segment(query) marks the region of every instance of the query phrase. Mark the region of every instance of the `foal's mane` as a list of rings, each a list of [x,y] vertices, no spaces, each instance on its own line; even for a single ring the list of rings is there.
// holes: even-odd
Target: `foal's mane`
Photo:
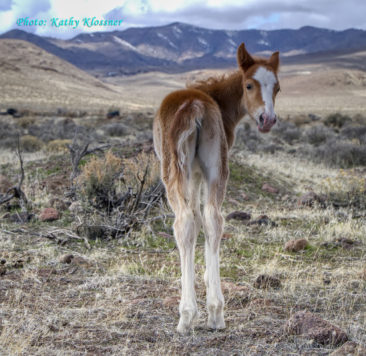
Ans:
[[[230,87],[232,83],[236,82],[242,79],[242,73],[237,70],[237,71],[227,74],[218,75],[209,77],[204,79],[196,80],[192,82],[188,82],[185,86],[189,89],[195,89],[200,90],[204,92],[212,92],[217,91],[221,89]]]
[[[187,89],[197,89],[206,92],[213,92],[223,90],[227,90],[227,88],[235,87],[235,84],[242,81],[242,77],[243,75],[241,70],[237,70],[230,73],[213,76],[203,79],[193,81],[186,84]],[[267,59],[259,57],[252,57],[254,60],[254,64],[261,65],[265,65],[269,62]]]

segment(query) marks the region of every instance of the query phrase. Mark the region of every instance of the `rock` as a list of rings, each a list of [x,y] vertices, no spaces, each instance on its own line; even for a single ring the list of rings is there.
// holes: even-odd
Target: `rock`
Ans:
[[[269,193],[276,194],[280,191],[278,189],[272,186],[267,183],[264,183],[261,189],[263,189],[261,190]]]
[[[304,311],[299,311],[292,315],[286,323],[284,327],[285,333],[292,335],[301,335],[306,338],[310,340],[314,340],[316,343],[324,345],[340,345],[344,343],[348,340],[347,334],[342,330],[336,326],[333,325],[329,322],[324,320],[318,316],[310,312],[303,310]]]
[[[325,206],[325,198],[322,196],[320,196],[315,193],[311,191],[307,193],[306,193],[299,198],[297,204],[300,206],[305,206],[312,207],[316,203],[320,204],[321,206]]]
[[[6,274],[6,267],[4,266],[0,266],[0,276],[2,276]]]
[[[248,225],[271,225],[273,227],[277,226],[277,224],[271,220],[269,218],[267,215],[260,215],[257,219],[248,223]]]
[[[305,239],[295,239],[297,240],[293,240],[287,241],[284,247],[284,250],[290,252],[297,252],[305,249],[308,245],[308,241]]]
[[[251,219],[251,215],[248,213],[241,211],[234,211],[227,215],[226,220],[228,221],[232,219],[236,220],[245,221],[249,220]]]
[[[13,186],[6,176],[2,175],[0,175],[0,194],[6,194],[9,189]]]
[[[74,257],[74,255],[72,254],[67,254],[62,256],[61,255],[60,261],[59,259],[60,263],[70,264],[72,261]]]
[[[54,208],[45,208],[41,213],[39,217],[40,221],[47,222],[58,220],[60,217],[58,210],[57,210]]]
[[[233,235],[232,233],[223,233],[222,238],[222,239],[226,240],[224,239],[230,239],[234,236]]]
[[[343,346],[331,353],[329,356],[366,356],[366,349],[362,346],[352,341],[347,341]]]
[[[262,274],[257,277],[253,284],[254,287],[260,289],[274,288],[277,289],[281,287],[281,280],[276,277],[265,274]]]
[[[115,117],[119,117],[120,116],[120,112],[119,110],[115,110],[113,111],[109,111],[107,114],[107,118],[110,119]]]
[[[8,108],[6,112],[7,114],[13,116],[18,114],[18,113],[17,109],[13,108]]]

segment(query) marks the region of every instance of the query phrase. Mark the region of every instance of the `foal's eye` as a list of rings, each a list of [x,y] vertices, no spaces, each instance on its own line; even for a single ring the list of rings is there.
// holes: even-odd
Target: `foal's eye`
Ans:
[[[252,84],[247,84],[246,86],[247,90],[251,90],[252,88]]]

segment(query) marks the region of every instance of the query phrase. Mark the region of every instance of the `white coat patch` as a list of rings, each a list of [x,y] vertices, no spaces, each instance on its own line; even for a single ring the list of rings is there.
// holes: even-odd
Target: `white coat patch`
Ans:
[[[265,111],[269,116],[274,116],[273,92],[274,85],[278,82],[273,72],[270,71],[263,67],[259,67],[254,76],[252,77],[260,83],[263,102],[265,103]]]

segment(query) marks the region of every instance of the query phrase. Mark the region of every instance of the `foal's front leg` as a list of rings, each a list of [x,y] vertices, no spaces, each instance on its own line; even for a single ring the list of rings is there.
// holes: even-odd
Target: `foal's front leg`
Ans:
[[[195,290],[194,256],[197,231],[196,230],[195,218],[192,209],[186,207],[175,212],[176,218],[174,225],[174,230],[175,236],[179,250],[181,263],[181,271],[182,275],[181,279],[182,293],[179,307],[180,317],[179,323],[177,328],[178,332],[185,334],[189,332],[192,326],[193,321],[197,314],[197,306]]]

